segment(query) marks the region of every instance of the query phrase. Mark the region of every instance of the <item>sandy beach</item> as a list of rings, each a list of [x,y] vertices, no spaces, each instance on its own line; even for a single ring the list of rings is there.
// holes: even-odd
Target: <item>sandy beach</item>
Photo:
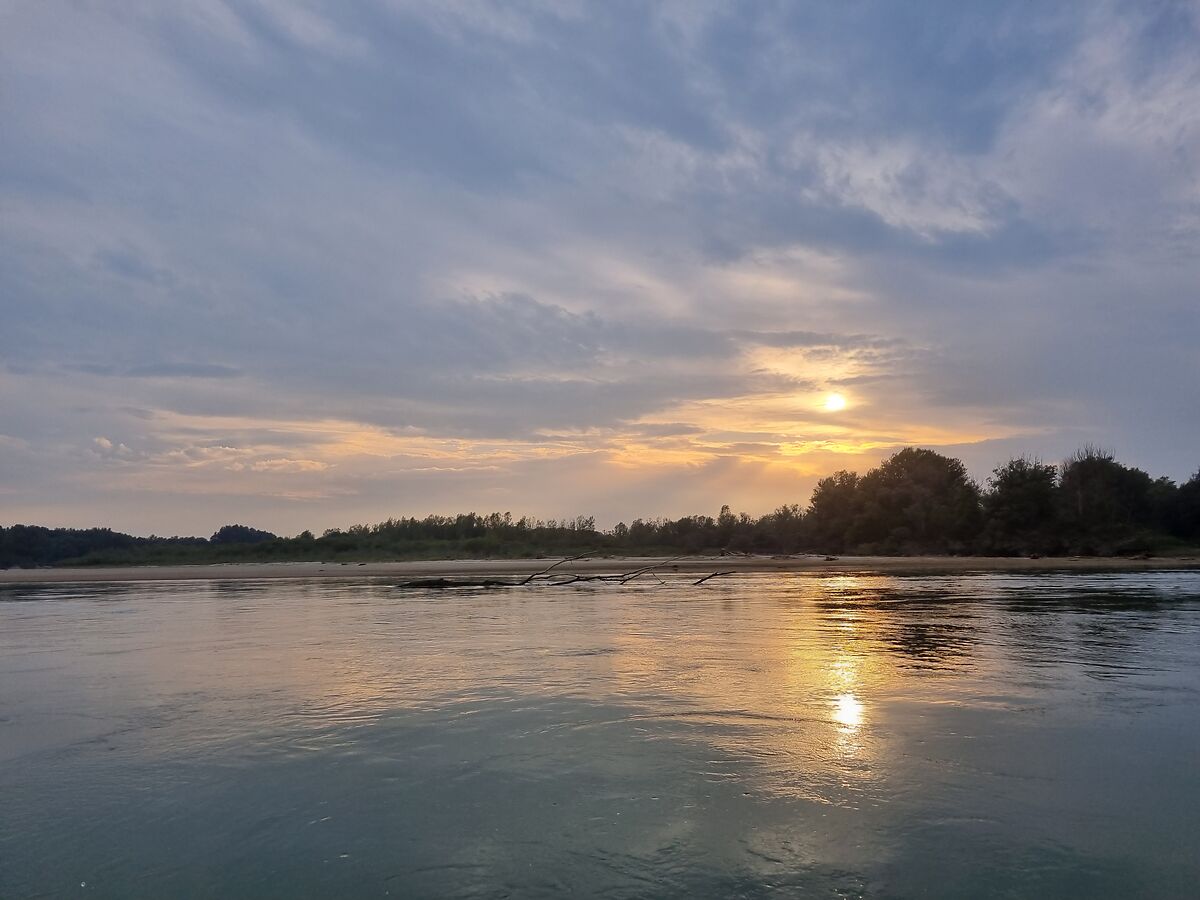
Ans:
[[[1200,569],[1200,558],[1104,558],[918,557],[846,556],[830,560],[822,556],[806,555],[783,557],[688,557],[677,559],[636,557],[598,557],[571,561],[556,568],[556,572],[590,574],[628,572],[659,563],[663,572],[708,574],[714,572],[864,572],[884,574],[943,572],[1129,571],[1176,569]],[[476,559],[354,563],[297,562],[125,567],[73,567],[0,570],[0,584],[198,580],[236,580],[380,577],[522,576],[541,571],[557,560],[551,559]]]

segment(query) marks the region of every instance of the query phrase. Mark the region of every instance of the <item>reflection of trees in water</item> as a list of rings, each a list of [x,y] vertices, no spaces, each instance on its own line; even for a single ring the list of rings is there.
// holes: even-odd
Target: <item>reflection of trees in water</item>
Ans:
[[[845,576],[811,585],[810,603],[821,613],[819,625],[832,639],[866,652],[880,650],[901,655],[907,668],[963,670],[986,648],[1001,647],[1003,653],[1026,664],[1042,668],[1065,663],[1081,667],[1092,677],[1116,676],[1143,667],[1132,658],[1149,647],[1153,636],[1169,628],[1200,601],[1200,593],[1193,580],[1172,580],[1172,576],[1146,580],[1110,575],[979,576],[919,577]]]
[[[970,664],[971,651],[974,641],[970,627],[959,623],[916,621],[899,621],[893,624],[890,637],[885,644],[888,648],[911,658],[920,667],[947,668],[959,668]]]
[[[970,665],[973,648],[977,641],[977,615],[964,606],[962,598],[954,595],[939,596],[926,593],[915,599],[910,590],[884,588],[860,591],[842,591],[836,599],[816,601],[814,605],[823,613],[822,627],[836,633],[838,637],[862,645],[865,651],[880,650],[901,655],[904,667],[939,669],[960,669]],[[854,622],[853,630],[845,628],[845,623]]]
[[[1086,674],[1095,677],[1110,677],[1144,669],[1133,661],[1144,651],[1158,632],[1175,619],[1174,611],[1160,599],[1147,596],[1097,595],[1093,594],[1033,603],[1026,601],[1004,604],[1009,638],[1007,642],[1015,658],[1039,666],[1054,666],[1065,664],[1084,667]]]
[[[1001,605],[1007,610],[1025,612],[1066,612],[1092,614],[1114,612],[1157,612],[1179,608],[1180,600],[1197,600],[1196,595],[1177,597],[1166,595],[1161,591],[1148,587],[1122,589],[1118,591],[1111,588],[1100,587],[1076,589],[1066,592],[1052,592],[1039,595],[1036,591],[1009,596],[1000,596]]]
[[[1138,663],[1138,658],[1149,642],[1149,638],[1161,630],[1163,622],[1160,617],[1130,621],[1122,617],[1123,621],[1104,621],[1090,620],[1079,624],[1076,630],[1078,661],[1088,667],[1087,674],[1096,677],[1115,677],[1136,671],[1144,671],[1146,667]]]
[[[1159,635],[1170,630],[1200,602],[1200,594],[1194,584],[1172,583],[1168,578],[1114,585],[1111,579],[1122,576],[1101,576],[1092,584],[1078,583],[1090,576],[1078,575],[1067,583],[1041,582],[1033,578],[1022,579],[1014,589],[997,597],[997,628],[1002,630],[1008,650],[1016,660],[1038,668],[1075,667],[1091,678],[1108,678],[1149,670],[1141,655],[1154,648]]]

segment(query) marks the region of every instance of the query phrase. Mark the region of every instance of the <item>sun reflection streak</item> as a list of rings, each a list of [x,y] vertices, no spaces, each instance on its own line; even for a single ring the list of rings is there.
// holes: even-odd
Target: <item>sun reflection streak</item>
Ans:
[[[833,703],[833,720],[843,727],[843,731],[850,733],[857,732],[864,722],[864,704],[852,694],[847,693],[837,696]]]
[[[835,692],[854,693],[854,689],[859,679],[858,672],[860,665],[859,659],[852,656],[846,655],[837,659],[830,668],[830,679],[832,683],[832,687]]]
[[[875,667],[872,659],[850,650],[846,641],[851,642],[864,623],[860,611],[851,607],[842,609],[831,623],[843,637],[837,639],[837,647],[826,669],[831,722],[836,726],[838,734],[833,746],[843,759],[865,762],[866,747],[862,743],[862,730],[867,718],[867,707],[861,698],[863,693],[864,666],[869,671]],[[843,576],[825,588],[832,594],[853,595],[860,587],[856,576]]]

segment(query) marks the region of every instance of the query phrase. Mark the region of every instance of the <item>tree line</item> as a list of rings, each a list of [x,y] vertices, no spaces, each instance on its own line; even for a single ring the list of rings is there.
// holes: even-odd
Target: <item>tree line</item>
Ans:
[[[1182,486],[1118,462],[1110,452],[1087,446],[1057,466],[1028,458],[1015,458],[996,468],[983,488],[970,479],[962,462],[927,449],[905,448],[863,476],[842,471],[819,481],[805,517],[805,537],[814,547],[831,551],[893,554],[938,553],[1110,555],[1159,551],[1200,541],[1200,471]]]
[[[862,475],[844,470],[819,480],[807,507],[788,503],[761,517],[734,513],[725,505],[718,515],[634,520],[601,532],[592,517],[543,520],[503,513],[393,518],[377,524],[281,537],[242,524],[226,525],[210,537],[137,537],[105,529],[55,529],[24,525],[0,527],[0,567],[64,564],[151,564],[256,561],[552,556],[588,552],[639,555],[721,553],[796,553],[1048,555],[1119,555],[1167,552],[1200,544],[1200,472],[1181,485],[1120,463],[1108,452],[1087,446],[1057,466],[1029,458],[1014,458],[996,468],[983,486],[971,480],[962,461],[922,448],[905,448]]]

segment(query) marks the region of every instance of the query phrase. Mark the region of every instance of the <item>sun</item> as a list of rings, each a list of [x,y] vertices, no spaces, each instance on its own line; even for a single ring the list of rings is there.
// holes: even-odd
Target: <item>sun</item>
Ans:
[[[832,393],[827,395],[823,403],[823,410],[830,412],[837,412],[845,409],[847,405],[846,399],[842,394],[836,393]]]

